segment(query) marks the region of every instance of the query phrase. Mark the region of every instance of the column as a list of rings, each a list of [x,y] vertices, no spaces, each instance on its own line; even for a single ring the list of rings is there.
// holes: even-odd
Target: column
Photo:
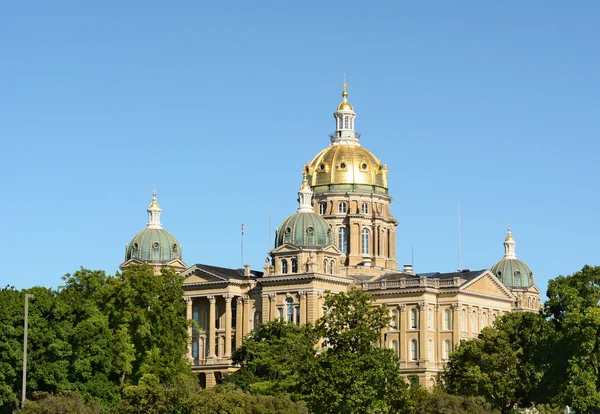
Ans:
[[[419,305],[419,360],[423,362],[427,361],[428,357],[427,324],[427,314],[428,304],[425,302],[420,302]]]
[[[236,341],[236,347],[240,347],[242,344],[242,339],[245,331],[243,329],[243,323],[244,319],[243,314],[243,301],[242,297],[237,297],[236,318],[237,322],[236,327],[235,337]]]
[[[306,305],[306,294],[304,291],[300,291],[302,292],[299,292],[299,296],[300,310],[299,308],[300,314],[300,324],[302,325],[306,324],[306,316],[307,312]]]
[[[224,358],[229,358],[231,354],[231,338],[232,334],[231,319],[231,303],[233,296],[229,294],[224,295],[225,303],[225,336],[224,343],[225,341],[224,354]]]
[[[408,345],[406,341],[407,320],[406,313],[406,304],[399,304],[399,316],[398,327],[400,334],[400,361],[405,364],[407,359],[407,353]]]
[[[452,313],[452,318],[453,340],[453,349],[456,349],[460,341],[460,333],[461,329],[460,322],[460,303],[456,303],[451,305]]]
[[[207,296],[210,304],[209,309],[209,330],[207,338],[209,342],[209,352],[208,359],[216,357],[215,352],[216,327],[215,321],[216,317],[216,300],[215,296]],[[207,375],[207,385],[208,383],[208,373]]]
[[[315,292],[308,292],[306,293],[307,297],[307,318],[306,322],[310,322],[313,323],[318,319],[317,312],[317,293]]]
[[[244,295],[242,298],[243,304],[243,308],[242,325],[240,329],[243,329],[243,334],[242,338],[250,332],[249,326],[250,318],[250,299],[248,295]],[[238,343],[241,344],[237,346],[241,346],[243,339]]]
[[[278,315],[276,303],[277,294],[273,293],[269,294],[270,304],[270,316],[269,320],[274,321],[278,318],[279,315]]]
[[[442,354],[441,356],[442,348],[443,344],[441,343],[440,334],[440,329],[442,325],[440,309],[440,305],[436,303],[435,308],[435,332],[434,355],[437,364],[442,360]]]
[[[185,299],[187,306],[187,311],[186,313],[188,321],[188,338],[189,336],[188,351],[187,356],[188,360],[192,361],[193,363],[192,347],[193,337],[193,330],[192,326],[190,322],[193,318],[192,307],[193,303],[192,298],[189,297],[185,298]]]

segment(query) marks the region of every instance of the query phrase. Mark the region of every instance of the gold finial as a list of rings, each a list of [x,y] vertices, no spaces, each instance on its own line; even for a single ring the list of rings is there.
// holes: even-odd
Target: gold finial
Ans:
[[[343,87],[343,90],[342,95],[344,99],[346,99],[348,95],[347,88],[349,85],[346,80],[346,73],[344,73],[344,82],[341,86]]]
[[[310,190],[310,185],[309,187],[307,177],[307,173],[306,169],[303,169],[303,177],[302,184],[300,190]]]
[[[156,188],[154,185],[153,196],[152,201],[150,207],[152,208],[156,207],[160,208],[156,198]]]
[[[514,241],[513,237],[512,236],[510,224],[508,226],[507,236],[505,240],[506,241]]]

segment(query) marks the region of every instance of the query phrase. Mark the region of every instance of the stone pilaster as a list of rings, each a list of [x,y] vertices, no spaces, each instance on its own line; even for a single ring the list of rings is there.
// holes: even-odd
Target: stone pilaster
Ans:
[[[224,295],[225,303],[225,321],[224,356],[226,358],[230,357],[231,353],[232,325],[231,327],[232,318],[232,314],[231,303],[233,296],[228,294]]]

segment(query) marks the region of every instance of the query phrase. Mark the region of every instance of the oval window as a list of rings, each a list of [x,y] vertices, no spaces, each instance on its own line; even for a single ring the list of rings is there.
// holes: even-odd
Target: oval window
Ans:
[[[307,231],[308,234],[312,234],[313,233],[313,229],[312,227],[308,227],[306,231]]]
[[[159,244],[158,242],[154,242],[153,245],[152,244],[153,249],[157,250],[159,248]]]
[[[361,167],[363,168],[361,169],[367,169],[367,164],[365,163],[363,163]]]
[[[345,167],[346,169],[346,164],[342,162],[340,165],[340,168],[344,169]]]

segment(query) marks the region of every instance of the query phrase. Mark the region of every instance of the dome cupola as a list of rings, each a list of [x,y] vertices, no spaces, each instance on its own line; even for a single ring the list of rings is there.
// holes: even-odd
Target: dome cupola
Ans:
[[[304,174],[302,184],[298,194],[298,198],[299,204],[297,212],[285,219],[276,232],[275,247],[276,248],[286,243],[299,247],[324,247],[333,244],[333,238],[331,230],[326,221],[319,215],[314,212],[311,204],[312,196],[312,192],[308,184],[306,174]]]
[[[336,123],[336,130],[330,136],[331,145],[320,152],[305,166],[308,176],[309,184],[316,194],[333,191],[387,194],[387,166],[382,164],[373,153],[361,146],[360,139],[361,135],[354,130],[356,114],[352,105],[348,100],[348,95],[346,79],[344,76],[342,100],[333,115]]]
[[[182,250],[181,246],[172,234],[164,229],[160,221],[161,210],[156,197],[156,191],[154,191],[152,201],[148,209],[148,222],[146,228],[137,233],[126,247],[126,261],[133,259],[147,263],[163,263],[165,264],[177,259],[182,260]]]
[[[515,249],[516,243],[512,235],[510,227],[509,226],[507,235],[504,242],[505,253],[503,258],[492,266],[490,270],[504,285],[510,288],[528,288],[534,285],[534,277],[533,273],[527,265],[522,261],[518,259],[515,253]]]

